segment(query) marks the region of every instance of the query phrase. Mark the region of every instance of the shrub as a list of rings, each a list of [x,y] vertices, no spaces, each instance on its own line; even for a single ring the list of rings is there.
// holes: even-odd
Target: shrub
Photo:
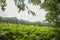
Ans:
[[[0,29],[0,40],[60,40],[60,34],[59,33],[60,31],[55,28],[49,27],[39,27],[31,26],[27,26],[19,25],[18,28],[16,24],[16,26],[12,24],[6,25],[6,27],[4,23],[3,28],[1,24]],[[14,28],[14,26],[15,26],[15,27]]]

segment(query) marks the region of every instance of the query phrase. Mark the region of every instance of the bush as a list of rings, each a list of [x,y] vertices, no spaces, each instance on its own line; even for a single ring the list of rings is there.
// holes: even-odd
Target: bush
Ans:
[[[59,32],[56,28],[48,27],[41,27],[29,26],[25,26],[21,25],[17,26],[16,24],[16,26],[12,24],[7,25],[9,24],[5,25],[7,24],[2,24],[4,25],[0,25],[0,40],[60,40],[60,33],[59,35],[60,30]],[[15,26],[15,27],[14,28],[14,26]]]

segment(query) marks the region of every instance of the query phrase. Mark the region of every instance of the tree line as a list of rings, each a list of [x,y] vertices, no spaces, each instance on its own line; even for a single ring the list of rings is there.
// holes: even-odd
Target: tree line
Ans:
[[[18,24],[25,25],[29,25],[40,26],[46,26],[51,25],[49,23],[44,21],[45,22],[35,21],[37,22],[32,22],[21,19],[17,19],[16,17],[0,17],[0,23],[9,23]]]

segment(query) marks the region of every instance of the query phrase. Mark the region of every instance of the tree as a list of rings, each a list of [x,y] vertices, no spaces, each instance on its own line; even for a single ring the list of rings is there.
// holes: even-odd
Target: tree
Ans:
[[[46,10],[47,12],[46,16],[46,20],[51,23],[55,23],[55,25],[60,26],[59,23],[60,25],[60,16],[59,18],[60,14],[60,0],[44,0],[42,3],[42,0],[27,0],[28,2],[33,4],[34,5],[40,5],[41,7],[42,8]],[[19,9],[19,11],[24,10],[25,10],[25,6],[28,10],[28,13],[32,13],[34,16],[35,14],[33,11],[29,10],[28,6],[25,5],[24,0],[14,0],[15,4]],[[4,10],[6,5],[6,0],[0,0],[1,9]]]
[[[46,14],[46,20],[50,22],[51,24],[52,22],[55,23],[56,26],[60,26],[59,23],[60,25],[60,20],[59,22],[60,18],[60,17],[57,16],[60,16],[60,0],[44,0],[44,1],[41,5],[41,7],[47,11],[49,12]]]
[[[45,9],[46,12],[47,10],[46,19],[47,21],[51,23],[53,23],[57,26],[60,26],[59,23],[60,25],[60,16],[59,18],[60,14],[60,0],[44,0],[44,2],[43,3],[39,2],[42,0],[31,0],[31,2],[35,5],[40,5],[41,7],[41,8]]]

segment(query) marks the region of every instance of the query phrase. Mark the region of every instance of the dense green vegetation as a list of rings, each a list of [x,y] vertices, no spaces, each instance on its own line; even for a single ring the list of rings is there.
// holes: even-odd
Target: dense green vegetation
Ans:
[[[49,21],[47,23],[45,22],[42,23],[38,21],[39,22],[31,22],[22,20],[18,20],[18,19],[14,17],[15,18],[6,18],[0,17],[0,40],[60,40],[60,0],[44,0],[42,3],[42,0],[27,0],[29,2],[27,3],[32,3],[34,5],[38,5],[42,8],[46,10],[44,11],[47,11],[46,17],[46,21]],[[14,0],[15,4],[19,9],[19,13],[20,11],[24,11],[26,7],[27,10],[28,8],[28,14],[32,13],[34,17],[34,14],[36,16],[34,12],[30,10],[28,6],[24,3],[25,0]],[[6,5],[6,0],[0,0],[0,8],[4,11],[6,9],[7,3]],[[42,26],[44,27],[41,27]],[[55,27],[52,27],[53,26]]]
[[[32,26],[28,26],[17,24],[12,24],[0,23],[0,40],[60,40],[60,29],[59,28],[57,29],[58,28],[46,27],[42,27]]]

